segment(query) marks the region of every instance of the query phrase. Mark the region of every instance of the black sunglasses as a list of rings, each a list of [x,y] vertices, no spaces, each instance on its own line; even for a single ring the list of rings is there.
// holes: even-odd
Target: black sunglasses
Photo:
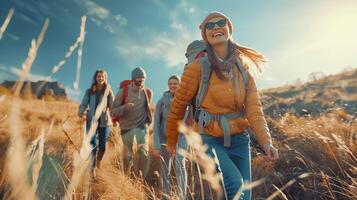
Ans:
[[[219,27],[224,27],[226,24],[226,20],[224,19],[222,19],[216,22],[209,22],[206,24],[206,28],[207,30],[211,30],[215,27],[216,23]]]

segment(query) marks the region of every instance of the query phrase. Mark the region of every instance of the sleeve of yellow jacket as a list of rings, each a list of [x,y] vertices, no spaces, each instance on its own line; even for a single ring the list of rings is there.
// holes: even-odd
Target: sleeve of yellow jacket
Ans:
[[[254,78],[249,73],[249,83],[246,95],[245,105],[246,107],[246,115],[251,128],[255,134],[257,139],[259,143],[262,147],[267,144],[271,144],[271,138],[267,124],[266,120],[265,120],[263,111],[258,92],[256,86]]]
[[[182,76],[181,81],[179,88],[176,92],[172,103],[171,104],[170,111],[167,122],[166,129],[167,145],[171,147],[175,147],[177,142],[178,132],[178,122],[183,120],[184,115],[186,110],[186,106],[190,103],[195,96],[197,92],[199,86],[200,76],[200,64],[198,60],[197,60],[187,65]]]

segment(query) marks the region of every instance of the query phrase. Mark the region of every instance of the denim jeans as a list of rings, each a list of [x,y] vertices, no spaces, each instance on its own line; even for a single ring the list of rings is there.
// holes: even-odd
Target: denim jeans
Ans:
[[[175,159],[175,165],[174,163],[176,177],[178,186],[180,199],[185,199],[186,195],[187,187],[187,173],[185,163],[185,157],[181,155],[177,152],[174,161]],[[172,159],[168,153],[166,147],[166,145],[162,145],[161,148],[160,153],[162,158],[161,160],[160,173],[162,177],[163,185],[163,192],[165,195],[169,195],[170,190],[169,192],[170,179],[169,181],[170,173],[170,168],[169,164]],[[177,148],[177,150],[180,149],[187,150],[187,144],[185,136],[182,134],[179,135],[179,140]],[[164,199],[169,199],[164,196],[163,200]]]
[[[92,155],[93,163],[92,167],[94,168],[96,164],[96,160],[102,160],[104,154],[106,149],[106,145],[109,134],[109,127],[97,127],[96,131],[92,138],[91,139],[90,143],[92,147]],[[89,131],[89,127],[87,127],[87,131]]]
[[[148,176],[151,165],[151,158],[149,154],[149,141],[148,134],[146,130],[147,129],[139,128],[133,128],[126,132],[121,135],[125,150],[125,156],[124,160],[127,165],[131,162],[133,161],[134,167],[134,171],[137,172],[140,170],[145,180]],[[136,138],[137,148],[137,156],[138,156],[136,160],[133,160],[133,147],[134,137]]]
[[[216,153],[219,163],[218,170],[222,173],[223,177],[222,185],[224,185],[224,190],[229,200],[233,199],[236,194],[241,187],[246,183],[251,183],[251,163],[250,142],[250,138],[248,133],[242,133],[231,137],[231,147],[224,147],[224,141],[223,137],[214,137],[206,134],[202,134],[203,143],[208,146],[207,154],[213,157],[214,155],[211,149],[215,149]],[[239,199],[244,200],[251,200],[251,189],[243,191],[243,193]]]

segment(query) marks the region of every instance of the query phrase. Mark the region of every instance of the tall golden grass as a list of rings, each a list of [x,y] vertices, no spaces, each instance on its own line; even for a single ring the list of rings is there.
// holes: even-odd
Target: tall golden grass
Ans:
[[[127,197],[130,199],[140,199],[145,196],[140,182],[128,178],[121,169],[119,165],[120,161],[122,144],[117,129],[113,129],[110,136],[108,148],[113,151],[108,151],[104,157],[102,169],[99,171],[97,181],[91,182],[91,187],[84,191],[82,185],[76,185],[76,180],[70,183],[70,180],[76,178],[83,179],[88,178],[88,174],[81,172],[79,168],[87,169],[85,165],[77,167],[74,162],[82,161],[81,158],[76,157],[77,153],[76,146],[80,146],[83,142],[80,121],[77,116],[78,104],[67,102],[46,102],[38,100],[26,100],[18,99],[19,103],[23,106],[18,114],[19,122],[23,121],[21,129],[22,134],[26,140],[23,146],[27,148],[23,152],[33,152],[24,155],[29,155],[28,157],[22,158],[22,162],[38,162],[39,155],[45,155],[53,158],[60,157],[60,169],[55,166],[45,166],[40,170],[45,171],[47,167],[56,168],[58,174],[52,174],[52,176],[60,176],[62,180],[57,184],[64,184],[65,190],[70,199],[83,199],[84,196],[102,198],[103,196],[115,199],[121,194],[125,194],[123,198]],[[21,200],[25,195],[27,199],[31,193],[28,193],[22,186],[20,191],[24,196],[18,197],[14,195],[16,187],[9,185],[9,172],[4,170],[4,159],[2,156],[1,177],[1,194],[5,194],[5,199],[16,198]],[[0,128],[1,132],[1,146],[8,146],[12,131],[7,129],[8,124],[12,122],[6,117],[1,122]],[[1,104],[1,116],[11,111],[11,107],[15,97],[9,97]],[[27,169],[24,173],[26,175],[21,179],[26,181],[29,171],[36,172],[40,163],[36,166],[30,167],[26,165],[11,165],[13,170],[16,170],[19,174],[19,169],[23,166]],[[29,188],[34,187],[36,179],[45,181],[36,181],[39,185],[52,177],[41,177],[41,173],[32,175],[32,185],[28,184]],[[47,198],[51,195],[62,199],[65,193],[60,194],[46,194]],[[42,136],[41,130],[43,126],[48,130],[46,134]],[[70,139],[64,134],[63,129],[70,135]],[[11,150],[3,147],[2,152]],[[43,154],[40,152],[43,144]],[[36,194],[42,196],[45,194]],[[29,107],[24,105],[32,105]],[[11,156],[15,156],[11,152]],[[76,190],[72,189],[76,186]],[[32,199],[36,199],[35,195]]]
[[[14,9],[10,9],[8,14],[4,21],[2,26],[0,28],[0,40],[1,40],[3,35],[6,30],[8,25],[10,22],[14,12]]]
[[[356,199],[357,180],[356,182],[357,165],[355,157],[357,151],[356,140],[356,121],[342,110],[337,111],[317,117],[299,117],[289,114],[278,120],[268,119],[276,146],[280,149],[280,159],[273,163],[264,161],[260,156],[254,156],[252,161],[254,181],[265,177],[264,181],[257,186],[253,188],[254,199],[267,198],[306,199]],[[122,165],[123,148],[118,128],[114,127],[110,134],[107,151],[95,181],[89,181],[85,191],[83,187],[84,182],[80,180],[75,191],[69,181],[79,172],[75,170],[74,160],[79,159],[72,156],[77,153],[76,147],[81,147],[83,140],[83,127],[77,116],[77,104],[69,102],[30,100],[18,100],[22,107],[18,115],[19,121],[23,121],[22,128],[17,126],[24,137],[25,152],[33,152],[32,156],[28,153],[24,160],[29,162],[39,158],[40,152],[39,143],[43,141],[43,156],[60,157],[60,168],[57,169],[67,192],[72,199],[82,199],[86,197],[94,199],[116,199],[120,197],[124,199],[154,199],[160,197],[160,190],[152,189],[152,183],[144,183],[140,178],[134,178],[124,171]],[[1,152],[9,151],[9,142],[12,131],[7,128],[12,119],[6,116],[10,113],[15,97],[8,97],[2,103],[0,109],[0,139]],[[190,176],[195,178],[194,183],[189,181],[189,198],[196,199],[202,197],[202,192],[209,198],[209,187],[202,182],[206,182],[206,178],[217,183],[217,175],[214,171],[200,180],[196,170],[192,173],[188,164]],[[9,173],[1,165],[1,194],[7,194],[6,198],[13,198],[13,192],[8,179]],[[46,171],[46,166],[42,166],[39,173],[33,168],[25,170],[24,174],[38,174],[37,183],[42,185],[41,171]],[[172,197],[178,199],[177,187],[174,180],[171,184],[172,190]],[[186,152],[190,160],[200,160],[195,153]],[[34,193],[31,189],[36,179],[33,175],[32,181],[28,181],[28,191]],[[90,173],[84,173],[80,178],[88,177]],[[20,173],[20,168],[15,167],[16,173]],[[0,163],[6,163],[3,156]],[[70,138],[66,136],[63,130],[67,132]],[[192,133],[193,138],[198,134]],[[207,166],[207,162],[200,162]],[[202,190],[200,183],[204,185]],[[204,174],[209,171],[203,170]]]
[[[12,187],[12,194],[13,198],[18,199],[36,199],[35,190],[36,192],[36,184],[34,187],[30,187],[27,179],[27,175],[26,171],[29,164],[28,159],[25,153],[26,148],[21,132],[22,124],[19,115],[22,106],[19,102],[19,99],[15,98],[10,110],[9,117],[10,122],[9,125],[9,129],[11,130],[10,145],[6,161],[7,165],[6,169],[9,183]],[[28,56],[22,66],[22,73],[16,85],[14,93],[16,97],[20,94],[21,89],[35,59],[37,55],[38,48],[39,48],[42,42],[48,26],[50,20],[46,20],[40,33],[36,41],[33,39],[31,43],[31,47],[29,51]],[[33,172],[40,172],[35,167]],[[38,177],[38,174],[33,174],[32,178],[33,177]]]
[[[274,165],[268,164],[259,158],[253,159],[253,167],[255,172],[255,176],[267,176],[267,185],[257,192],[267,195],[273,189],[272,185],[281,184],[304,173],[308,173],[310,175],[289,188],[284,188],[286,196],[290,199],[299,199],[303,197],[307,199],[321,197],[336,199],[355,199],[357,196],[357,176],[356,172],[357,160],[355,156],[357,152],[357,133],[355,128],[356,120],[353,116],[341,109],[336,110],[316,117],[309,116],[299,117],[288,113],[279,120],[268,119],[272,129],[276,144],[280,150],[281,159]]]

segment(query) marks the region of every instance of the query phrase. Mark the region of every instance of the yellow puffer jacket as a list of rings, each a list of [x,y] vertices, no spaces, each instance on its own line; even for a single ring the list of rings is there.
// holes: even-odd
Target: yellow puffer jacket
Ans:
[[[271,144],[271,139],[268,127],[264,117],[258,93],[253,76],[249,75],[249,84],[247,89],[245,88],[242,76],[236,66],[233,72],[234,76],[233,81],[220,80],[214,72],[212,72],[207,92],[201,106],[203,108],[212,114],[223,114],[246,111],[246,116],[241,118],[229,120],[231,135],[232,135],[241,133],[249,127],[251,127],[255,134],[259,143],[262,147],[266,144]],[[183,119],[186,107],[196,95],[199,88],[200,78],[200,73],[201,69],[199,60],[196,60],[188,65],[187,65],[182,77],[182,80],[173,100],[167,122],[167,145],[174,147],[176,146],[178,134],[178,122]],[[204,128],[204,132],[217,137],[223,137],[223,131],[218,122],[219,121],[212,121],[208,126]],[[198,129],[196,122],[193,127],[196,132]]]

